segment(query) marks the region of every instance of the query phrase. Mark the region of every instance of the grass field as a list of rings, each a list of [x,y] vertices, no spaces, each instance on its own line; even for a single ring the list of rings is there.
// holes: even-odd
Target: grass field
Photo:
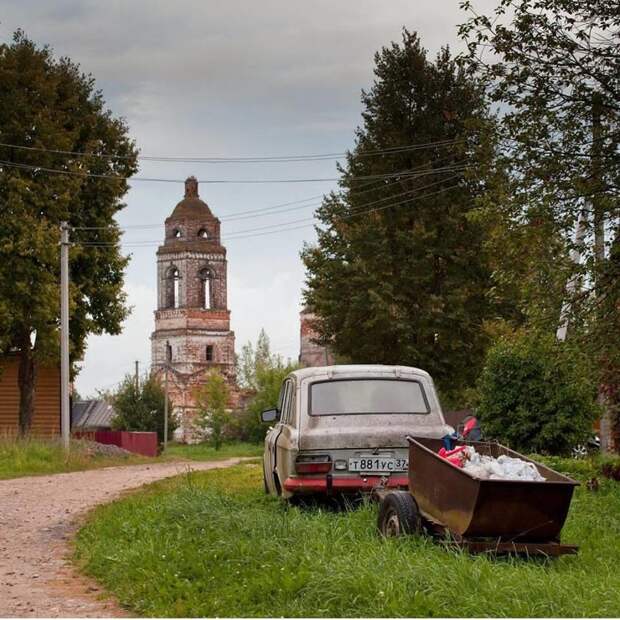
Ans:
[[[185,444],[170,444],[165,454],[171,458],[181,458],[193,460],[206,461],[225,459],[235,457],[250,457],[263,455],[263,445],[247,443],[237,442],[233,443],[225,444],[218,450],[205,443],[189,445]]]
[[[28,439],[0,438],[0,479],[5,479],[25,476],[68,472],[115,465],[144,463],[153,460],[135,455],[127,456],[112,456],[92,455],[84,442],[72,440],[71,449],[67,455],[64,450],[60,440],[43,440],[32,438]]]
[[[196,473],[152,485],[138,493],[96,510],[77,536],[76,561],[88,573],[96,577],[134,613],[147,616],[509,616],[620,616],[620,484],[604,479],[596,493],[578,488],[562,538],[582,546],[578,556],[566,556],[556,560],[497,559],[441,549],[428,539],[410,538],[383,540],[375,532],[376,506],[367,504],[355,510],[336,512],[322,508],[290,507],[262,492],[260,465],[252,464],[212,472]],[[555,460],[554,465],[588,478],[592,472],[590,464]]]
[[[239,456],[256,456],[262,454],[262,447],[253,444],[239,443],[226,444],[217,450],[205,444],[189,445],[171,444],[165,455],[155,458],[143,457],[138,455],[114,456],[93,455],[85,441],[72,440],[70,452],[66,454],[60,440],[0,438],[0,479],[6,479],[32,475],[41,475],[77,471],[119,465],[126,465],[185,459],[208,461],[224,459]]]

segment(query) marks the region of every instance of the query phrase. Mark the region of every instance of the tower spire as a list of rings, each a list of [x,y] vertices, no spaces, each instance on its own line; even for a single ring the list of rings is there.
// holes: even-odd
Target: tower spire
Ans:
[[[185,193],[184,198],[198,198],[198,181],[195,176],[189,176],[185,181]]]

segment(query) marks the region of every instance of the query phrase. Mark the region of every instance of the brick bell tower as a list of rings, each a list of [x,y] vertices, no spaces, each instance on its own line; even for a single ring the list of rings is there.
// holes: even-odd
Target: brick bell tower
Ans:
[[[191,421],[196,410],[196,392],[204,382],[205,376],[211,369],[219,369],[227,379],[234,397],[236,391],[234,361],[234,334],[230,329],[230,312],[227,308],[227,272],[226,249],[220,243],[220,222],[212,213],[206,203],[198,197],[198,180],[192,176],[185,181],[185,196],[165,221],[165,241],[157,250],[158,303],[155,313],[155,331],[151,334],[152,350],[152,371],[163,379],[164,368],[168,367],[169,393],[174,413],[181,424],[176,434],[180,440],[191,441],[197,437]]]

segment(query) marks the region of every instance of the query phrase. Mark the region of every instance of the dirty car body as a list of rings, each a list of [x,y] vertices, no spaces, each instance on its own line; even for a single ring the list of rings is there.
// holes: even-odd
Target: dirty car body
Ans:
[[[408,434],[438,439],[454,431],[445,422],[431,377],[426,371],[404,366],[360,365],[344,365],[300,369],[290,374],[283,383],[277,408],[263,413],[263,420],[274,422],[265,439],[264,464],[265,490],[270,493],[290,497],[295,495],[355,493],[381,486],[392,488],[406,488],[408,483]]]

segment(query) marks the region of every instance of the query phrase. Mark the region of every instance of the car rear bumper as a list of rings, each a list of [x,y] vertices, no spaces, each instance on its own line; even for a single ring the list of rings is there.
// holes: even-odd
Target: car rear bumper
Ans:
[[[362,491],[371,491],[375,488],[381,486],[388,488],[408,488],[408,477],[405,473],[404,475],[393,475],[386,478],[381,476],[351,477],[320,476],[306,477],[290,477],[285,480],[283,487],[287,492],[297,494],[308,493],[327,493],[331,492],[340,493],[352,493]]]

